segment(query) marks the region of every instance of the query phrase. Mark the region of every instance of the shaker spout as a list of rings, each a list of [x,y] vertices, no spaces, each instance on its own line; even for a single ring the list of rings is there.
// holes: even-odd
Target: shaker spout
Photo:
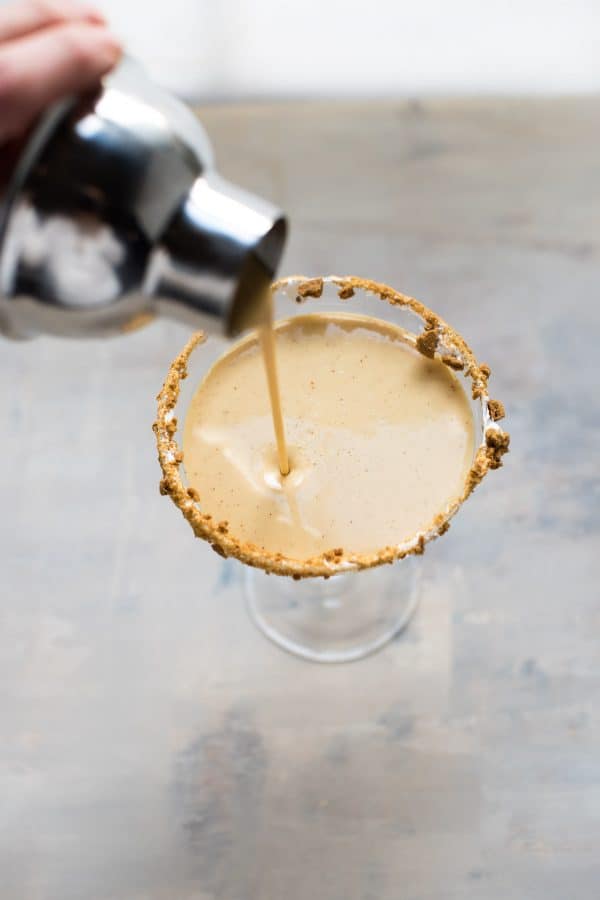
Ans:
[[[154,298],[161,314],[187,322],[195,327],[223,333],[230,337],[259,324],[263,297],[273,278],[283,252],[287,231],[287,223],[283,214],[274,206],[228,182],[214,171],[209,171],[198,177],[154,248],[148,266],[143,291]]]

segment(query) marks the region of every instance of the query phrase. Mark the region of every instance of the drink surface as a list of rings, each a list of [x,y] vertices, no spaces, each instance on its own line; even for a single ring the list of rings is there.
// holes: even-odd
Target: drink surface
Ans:
[[[301,560],[338,547],[346,553],[368,553],[409,540],[432,524],[433,519],[462,493],[475,451],[475,429],[469,401],[456,375],[440,361],[426,358],[411,346],[405,331],[388,323],[365,316],[330,313],[299,316],[276,325],[277,361],[291,473],[281,476],[259,337],[250,336],[226,352],[209,371],[195,393],[186,416],[183,445],[187,483],[199,492],[202,511],[227,524],[228,532],[240,540]]]

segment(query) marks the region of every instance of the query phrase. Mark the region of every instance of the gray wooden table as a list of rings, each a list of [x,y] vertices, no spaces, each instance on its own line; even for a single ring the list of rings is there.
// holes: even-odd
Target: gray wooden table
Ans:
[[[0,346],[2,465],[0,476],[0,895],[3,900],[393,900],[559,900],[600,896],[600,502],[599,456],[600,105],[593,99],[274,106],[210,109],[204,114],[226,174],[288,208],[294,227],[284,272],[357,274],[384,280],[424,300],[462,330],[494,372],[493,393],[506,401],[513,448],[503,471],[492,475],[460,513],[448,535],[425,553],[422,604],[406,635],[376,656],[350,666],[326,667],[300,662],[269,644],[248,622],[239,592],[240,567],[210,553],[156,488],[158,473],[150,425],[163,372],[187,335],[181,326],[161,324],[113,342],[71,343],[48,339]]]

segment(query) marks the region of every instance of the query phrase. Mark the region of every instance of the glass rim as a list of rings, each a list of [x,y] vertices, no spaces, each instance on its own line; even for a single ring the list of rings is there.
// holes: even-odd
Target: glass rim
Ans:
[[[437,359],[456,372],[460,372],[471,381],[471,397],[481,406],[481,438],[462,490],[426,527],[407,540],[370,553],[340,552],[332,549],[307,559],[295,559],[279,552],[268,551],[230,533],[225,523],[217,523],[202,510],[195,489],[185,486],[180,469],[184,455],[176,440],[177,420],[174,413],[191,354],[207,339],[204,332],[196,332],[171,364],[162,388],[158,395],[157,418],[153,425],[161,470],[160,493],[170,497],[189,523],[195,535],[207,541],[215,552],[226,558],[233,557],[248,565],[276,574],[299,578],[324,576],[370,568],[415,554],[422,554],[427,543],[447,532],[454,515],[490,470],[500,468],[509,446],[509,435],[497,423],[505,416],[502,402],[490,398],[488,391],[489,366],[478,362],[464,338],[439,316],[419,301],[384,284],[353,276],[331,276],[312,278],[297,275],[280,279],[271,286],[272,293],[283,292],[300,302],[308,298],[320,299],[325,285],[334,285],[340,300],[348,300],[358,291],[395,306],[411,310],[423,323],[419,334],[407,332],[416,349],[430,359]]]

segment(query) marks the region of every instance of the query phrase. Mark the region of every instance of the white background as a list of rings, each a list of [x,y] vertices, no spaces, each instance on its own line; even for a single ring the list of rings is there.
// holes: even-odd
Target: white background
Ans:
[[[142,61],[157,81],[191,99],[235,100],[240,98],[370,96],[433,94],[513,94],[597,92],[600,88],[600,0],[174,0],[172,0],[86,0],[103,11],[130,53]]]
[[[157,80],[189,97],[214,98],[415,94],[420,93],[559,93],[596,91],[600,86],[600,0],[430,0],[238,0],[96,0],[130,50],[144,61]]]

